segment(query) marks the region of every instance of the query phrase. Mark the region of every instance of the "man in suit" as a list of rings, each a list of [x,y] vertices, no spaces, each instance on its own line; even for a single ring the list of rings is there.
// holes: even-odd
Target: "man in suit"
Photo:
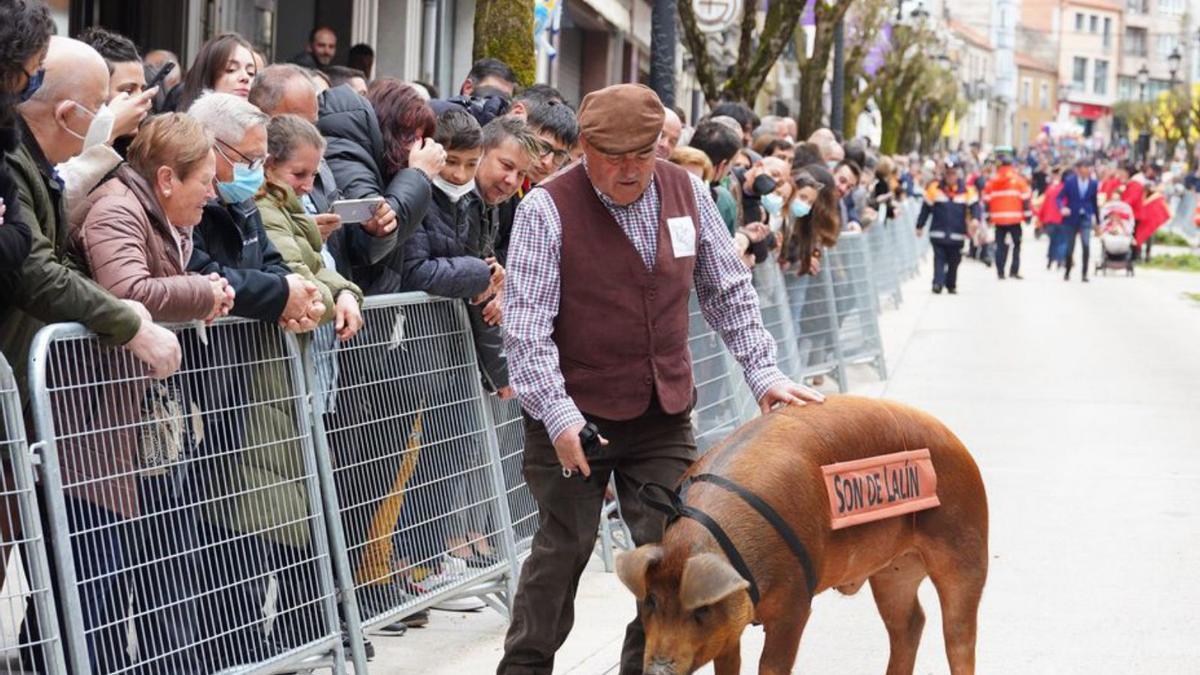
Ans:
[[[1075,171],[1065,177],[1063,187],[1057,198],[1058,204],[1063,217],[1062,226],[1067,238],[1066,268],[1064,280],[1069,280],[1074,261],[1074,253],[1075,239],[1078,234],[1082,250],[1082,282],[1088,282],[1089,245],[1092,226],[1098,223],[1098,207],[1097,203],[1098,183],[1091,173],[1091,164],[1086,160],[1079,160],[1075,166]]]

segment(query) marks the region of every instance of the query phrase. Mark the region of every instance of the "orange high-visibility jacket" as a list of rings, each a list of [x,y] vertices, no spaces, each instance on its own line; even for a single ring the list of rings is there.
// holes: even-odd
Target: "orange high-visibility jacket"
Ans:
[[[1031,190],[1027,181],[1019,175],[1013,166],[1001,166],[994,177],[986,184],[981,196],[987,211],[989,222],[992,226],[1020,224],[1032,218],[1031,201]]]

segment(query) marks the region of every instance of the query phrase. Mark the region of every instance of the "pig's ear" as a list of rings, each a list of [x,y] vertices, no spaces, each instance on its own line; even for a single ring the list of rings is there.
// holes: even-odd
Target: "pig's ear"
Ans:
[[[646,544],[634,550],[620,554],[616,560],[616,573],[621,582],[631,590],[639,601],[646,597],[646,573],[649,566],[661,561],[663,557],[663,548],[657,544]]]
[[[748,588],[749,584],[725,559],[713,553],[703,553],[689,558],[682,573],[679,592],[681,604],[685,612],[716,603],[735,593]]]

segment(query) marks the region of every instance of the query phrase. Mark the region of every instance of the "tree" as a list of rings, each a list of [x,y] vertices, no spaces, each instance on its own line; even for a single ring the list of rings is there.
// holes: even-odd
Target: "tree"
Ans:
[[[951,71],[926,55],[936,51],[939,44],[937,35],[923,22],[893,25],[891,45],[885,56],[883,64],[875,76],[874,90],[883,123],[880,152],[893,153],[914,148],[914,139],[920,137],[922,144],[931,147],[950,112],[963,109],[956,79]]]
[[[814,131],[823,125],[823,89],[833,44],[834,29],[856,0],[813,0],[814,31],[812,57],[806,55],[806,36],[803,30],[795,28],[793,32],[800,75],[799,84],[797,120],[800,138],[806,138]]]
[[[881,81],[879,77],[868,77],[865,69],[868,57],[877,44],[880,37],[892,16],[893,0],[860,0],[846,16],[846,43],[851,46],[846,50],[844,99],[845,117],[842,133],[847,138],[854,136],[858,116],[865,109],[867,101],[878,91]]]
[[[723,100],[739,101],[751,105],[775,63],[788,45],[804,10],[805,0],[777,0],[769,3],[760,29],[758,25],[758,3],[751,0],[744,0],[743,11],[737,37],[737,57],[732,65],[718,64],[710,53],[708,36],[700,31],[691,0],[680,0],[677,5],[685,45],[693,57],[697,80],[710,107]]]
[[[1120,102],[1114,108],[1114,114],[1126,120],[1131,140],[1135,141],[1143,131],[1166,145],[1166,157],[1172,157],[1177,146],[1182,143],[1186,151],[1189,170],[1196,167],[1196,149],[1200,141],[1200,84],[1194,84],[1190,96],[1185,86],[1161,93],[1153,100],[1144,103],[1136,102]]]
[[[534,0],[476,0],[474,23],[474,36],[473,59],[496,58],[512,67],[521,85],[533,85],[536,75],[535,49],[533,33],[534,9]]]

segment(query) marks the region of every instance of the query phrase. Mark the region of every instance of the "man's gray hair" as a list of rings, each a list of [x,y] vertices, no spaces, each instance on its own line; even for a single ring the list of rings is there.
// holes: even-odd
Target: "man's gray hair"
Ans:
[[[753,131],[752,137],[756,140],[763,135],[767,134],[782,137],[782,126],[783,118],[775,115],[769,115],[762,118],[760,125]]]
[[[212,92],[208,92],[200,97],[188,110],[188,114],[200,121],[217,139],[229,144],[236,144],[242,140],[249,128],[256,126],[265,126],[269,120],[269,116],[247,100],[231,94]]]
[[[274,64],[260,71],[255,78],[249,96],[249,102],[268,114],[273,114],[293,80],[303,81],[305,85],[311,88],[314,96],[316,96],[316,88],[311,80],[309,71],[294,64]]]

